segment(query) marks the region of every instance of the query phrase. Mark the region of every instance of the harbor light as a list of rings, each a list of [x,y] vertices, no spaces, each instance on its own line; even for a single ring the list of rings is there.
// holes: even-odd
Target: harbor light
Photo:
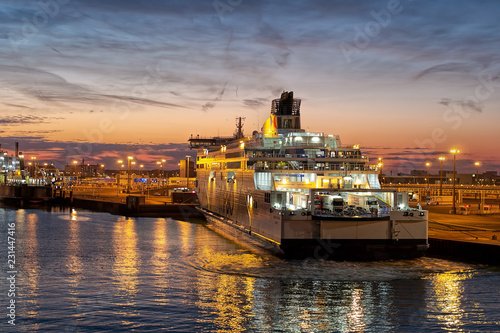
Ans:
[[[437,158],[440,160],[441,167],[440,174],[440,197],[442,194],[443,177],[443,162],[445,159],[445,157],[441,157]]]
[[[131,183],[130,175],[131,167],[131,163],[134,163],[135,165],[135,162],[130,162],[134,159],[133,158],[132,156],[127,156],[127,162],[128,160],[127,169],[127,193],[130,193],[130,189],[131,187],[130,183]]]
[[[452,210],[453,214],[456,214],[456,195],[455,191],[456,175],[456,155],[461,152],[459,150],[454,148],[449,151],[453,154],[453,189],[452,195],[453,201],[453,208]]]
[[[76,166],[78,162],[77,160],[73,160],[72,162],[74,165],[74,173],[76,177],[77,171],[75,170],[77,170]]]
[[[427,184],[429,188],[430,185],[430,168],[431,164],[430,162],[426,162],[426,164],[425,164],[427,167]]]
[[[479,170],[480,162],[475,162],[474,164],[476,167],[476,182],[478,186],[479,184]]]

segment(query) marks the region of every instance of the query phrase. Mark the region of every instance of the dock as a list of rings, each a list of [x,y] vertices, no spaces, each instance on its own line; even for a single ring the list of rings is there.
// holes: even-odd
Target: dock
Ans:
[[[197,208],[196,194],[189,192],[178,192],[170,193],[170,196],[164,195],[143,195],[139,193],[123,193],[111,188],[79,188],[54,190],[49,186],[11,186],[1,185],[0,190],[0,201],[9,206],[21,207],[51,206],[66,206],[132,217],[167,217],[187,221],[204,221],[204,216]]]
[[[428,206],[423,208],[429,210],[429,226],[428,235],[430,247],[426,256],[435,257],[486,264],[500,265],[500,214],[480,215],[459,215],[449,214],[450,206]]]
[[[176,200],[176,198],[171,196],[148,196],[137,193],[116,193],[114,190],[110,191],[103,190],[95,191],[84,190],[86,191],[76,191],[68,198],[66,198],[62,201],[74,207],[120,215],[135,217],[167,217],[186,221],[197,220],[203,220],[204,216],[195,208],[199,205],[191,200]]]

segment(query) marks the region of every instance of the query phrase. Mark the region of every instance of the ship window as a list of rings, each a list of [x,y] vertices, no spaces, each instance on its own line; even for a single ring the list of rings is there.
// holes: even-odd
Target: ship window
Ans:
[[[292,120],[290,119],[283,119],[283,128],[292,128]]]
[[[270,193],[265,193],[264,202],[270,203],[270,195],[271,197]]]
[[[241,162],[239,161],[235,162],[227,162],[227,168],[230,169],[240,169],[241,167]]]
[[[257,172],[255,173],[254,174],[254,180],[255,188],[258,190],[262,190],[269,191],[271,190],[272,180],[271,173],[269,172]]]
[[[235,172],[233,171],[229,171],[227,175],[227,182],[234,182],[235,178]]]
[[[226,153],[225,155],[225,158],[235,158],[240,157],[244,155],[243,152],[244,151],[239,151],[237,152]]]

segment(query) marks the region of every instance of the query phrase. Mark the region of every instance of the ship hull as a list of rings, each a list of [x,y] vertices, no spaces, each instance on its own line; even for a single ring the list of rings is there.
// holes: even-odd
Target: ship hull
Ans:
[[[285,237],[291,225],[294,225],[294,238],[283,238],[277,241],[265,236],[262,232],[252,231],[250,226],[204,209],[200,209],[206,218],[209,227],[215,231],[220,233],[225,237],[238,241],[242,241],[247,245],[265,250],[277,256],[289,259],[301,259],[310,258],[341,261],[368,261],[398,259],[412,259],[425,256],[428,246],[427,238],[423,237],[419,239],[376,239],[377,235],[369,231],[385,229],[390,230],[391,221],[384,219],[366,219],[362,222],[342,221],[336,221],[335,223],[345,224],[351,231],[341,230],[337,231],[339,238],[320,236],[328,233],[327,226],[331,226],[331,220],[283,220],[281,224]],[[357,234],[371,233],[371,238],[347,238],[353,231]],[[425,222],[421,221],[412,223],[405,227],[421,229],[422,225],[417,225]],[[313,233],[302,232],[306,229],[317,230],[321,233],[315,237]],[[272,213],[268,222],[272,223]]]
[[[295,239],[293,240],[285,240],[280,247],[288,258],[301,259],[311,257],[318,259],[358,261],[367,261],[397,259],[411,259],[425,256],[426,251],[428,247],[425,239],[393,241],[395,240],[383,240],[337,239]]]

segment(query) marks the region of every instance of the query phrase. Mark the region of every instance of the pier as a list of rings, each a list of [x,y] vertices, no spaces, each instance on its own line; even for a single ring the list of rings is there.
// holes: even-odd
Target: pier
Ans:
[[[49,186],[5,185],[1,184],[0,189],[0,198],[5,204],[19,207],[47,205],[52,206],[67,206],[120,215],[135,217],[168,217],[186,221],[204,219],[203,215],[196,209],[197,205],[196,194],[190,191],[172,192],[173,187],[167,187],[154,191],[159,195],[142,195],[142,193],[121,193],[113,188],[75,187],[71,189],[53,189]]]
[[[162,195],[144,195],[140,192],[134,193],[117,193],[117,190],[113,188],[101,188],[75,187],[71,193],[65,194],[63,198],[59,197],[55,192],[55,203],[59,202],[63,204],[85,209],[111,213],[117,215],[122,215],[136,217],[168,217],[188,221],[191,219],[203,219],[203,216],[197,209],[196,195],[190,191],[186,192],[176,192],[168,193],[172,188],[168,187],[158,190],[154,193],[162,193]]]
[[[427,253],[427,256],[479,263],[488,264],[500,265],[500,214],[480,215],[457,215],[449,214],[450,206],[427,206],[423,208],[429,210],[429,221],[428,236],[430,247]]]

